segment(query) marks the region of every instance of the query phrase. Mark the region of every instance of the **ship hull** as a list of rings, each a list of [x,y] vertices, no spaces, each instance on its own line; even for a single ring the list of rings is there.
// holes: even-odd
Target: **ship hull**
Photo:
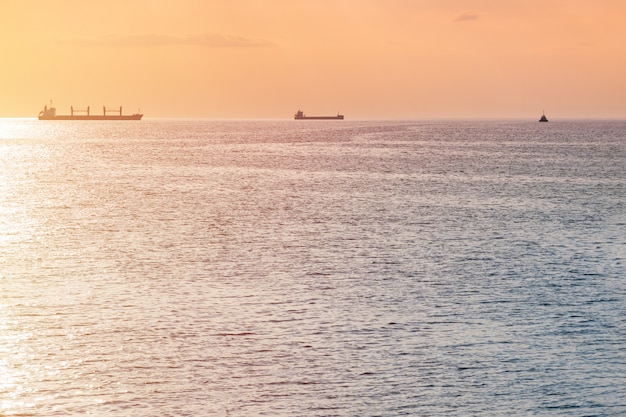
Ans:
[[[84,121],[106,121],[110,120],[114,121],[125,120],[141,120],[144,114],[134,114],[132,115],[72,115],[62,115],[48,116],[42,115],[38,116],[38,120],[61,120]]]
[[[341,115],[337,115],[339,116],[299,116],[301,117],[295,116],[294,119],[297,120],[343,120],[345,116]]]

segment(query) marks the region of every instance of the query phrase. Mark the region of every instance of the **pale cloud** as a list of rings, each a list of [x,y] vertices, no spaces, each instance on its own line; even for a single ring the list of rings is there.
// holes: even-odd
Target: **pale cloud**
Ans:
[[[208,34],[204,34],[189,36],[179,36],[148,34],[141,35],[107,36],[96,38],[79,38],[60,40],[59,43],[81,46],[140,47],[171,46],[181,45],[184,46],[195,46],[213,48],[253,48],[274,46],[271,42],[264,40],[232,35],[215,34]]]
[[[476,20],[480,17],[476,14],[471,12],[465,12],[456,16],[455,21],[458,22],[471,21]]]

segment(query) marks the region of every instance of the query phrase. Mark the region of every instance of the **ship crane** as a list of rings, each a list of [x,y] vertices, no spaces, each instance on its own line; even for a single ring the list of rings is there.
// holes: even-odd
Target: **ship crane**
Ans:
[[[87,116],[91,115],[90,114],[90,106],[86,106],[88,107],[85,109],[76,109],[72,106],[70,107],[71,111],[71,116],[73,116],[75,112],[76,113],[86,113]]]
[[[108,109],[108,111],[106,106],[103,106],[103,113],[106,117],[107,113],[107,111],[110,113],[118,113],[121,117],[122,115],[122,106],[119,106],[119,109]]]

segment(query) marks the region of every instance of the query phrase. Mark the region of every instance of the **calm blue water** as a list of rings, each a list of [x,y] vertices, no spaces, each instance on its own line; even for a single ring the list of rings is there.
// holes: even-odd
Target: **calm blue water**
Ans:
[[[99,416],[537,416],[626,416],[626,121],[457,121],[453,122],[251,121],[225,122],[161,120],[134,122],[47,122],[0,119],[0,416],[94,415]]]

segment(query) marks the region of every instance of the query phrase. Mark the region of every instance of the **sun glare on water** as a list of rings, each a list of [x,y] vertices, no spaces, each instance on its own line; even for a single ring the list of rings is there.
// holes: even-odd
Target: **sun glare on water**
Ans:
[[[0,141],[10,139],[16,139],[24,136],[25,132],[32,127],[34,120],[28,119],[20,119],[16,118],[4,119],[0,118]]]
[[[27,388],[20,382],[18,376],[20,366],[18,365],[22,360],[23,352],[20,347],[26,337],[13,329],[11,321],[8,307],[5,303],[4,294],[0,300],[0,405],[0,415],[4,415],[13,411],[25,408],[27,405],[19,402],[20,392]],[[5,278],[0,275],[0,287],[4,290],[4,283],[1,283]]]
[[[29,366],[28,341],[32,336],[24,327],[23,318],[16,313],[24,301],[13,298],[15,285],[21,286],[24,282],[20,279],[22,267],[31,255],[26,249],[24,239],[31,239],[28,233],[23,234],[31,223],[28,212],[17,188],[28,181],[24,174],[24,159],[28,159],[29,147],[15,146],[16,142],[33,137],[30,132],[36,121],[28,119],[0,119],[0,415],[12,415],[16,412],[21,412],[34,406],[23,401],[24,393],[32,388],[29,381],[32,368]]]

